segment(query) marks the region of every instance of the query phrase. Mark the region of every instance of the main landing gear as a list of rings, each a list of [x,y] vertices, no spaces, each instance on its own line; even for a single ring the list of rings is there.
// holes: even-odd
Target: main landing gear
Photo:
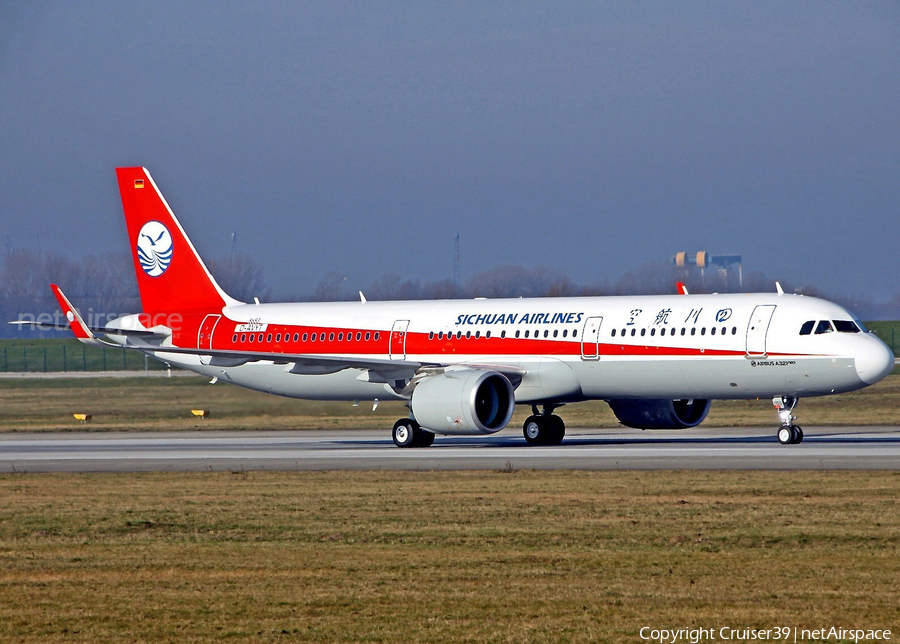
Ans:
[[[565,435],[565,425],[561,417],[551,414],[557,406],[551,405],[543,405],[543,412],[539,413],[537,406],[532,406],[533,415],[528,417],[523,426],[523,433],[527,443],[531,445],[557,445],[561,443]]]
[[[801,427],[792,423],[796,419],[792,414],[794,408],[799,400],[795,397],[791,396],[781,396],[773,398],[773,404],[778,414],[782,424],[777,433],[777,437],[780,443],[785,445],[798,444],[802,442],[804,435]]]
[[[434,433],[424,430],[420,426],[415,420],[407,418],[402,418],[395,423],[392,433],[392,437],[395,444],[399,447],[429,447],[433,444],[435,437]]]

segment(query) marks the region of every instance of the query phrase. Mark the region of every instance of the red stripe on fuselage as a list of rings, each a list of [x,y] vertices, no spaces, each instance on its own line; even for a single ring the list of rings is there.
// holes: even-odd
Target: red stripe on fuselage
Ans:
[[[221,324],[212,339],[213,349],[226,350],[317,355],[386,355],[390,353],[390,329],[380,330],[331,327],[280,325],[266,324],[266,331],[236,332],[237,322],[227,332]],[[583,356],[581,339],[492,337],[445,336],[439,339],[436,333],[430,339],[428,333],[407,332],[405,342],[405,355],[410,356],[420,355],[437,356]],[[682,356],[745,356],[745,350],[699,347],[669,346],[604,342],[599,344],[599,355],[608,357],[623,356],[671,357]],[[772,356],[788,354],[768,353]]]

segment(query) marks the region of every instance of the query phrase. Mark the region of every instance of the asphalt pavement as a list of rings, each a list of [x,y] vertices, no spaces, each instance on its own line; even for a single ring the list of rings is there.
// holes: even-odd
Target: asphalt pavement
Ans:
[[[0,472],[41,472],[259,470],[456,470],[479,469],[575,469],[598,470],[635,469],[751,470],[872,469],[900,470],[900,427],[804,427],[805,437],[803,444],[786,446],[777,442],[774,428],[699,428],[677,431],[641,431],[622,428],[591,430],[570,429],[562,445],[550,447],[528,447],[520,432],[510,428],[490,437],[438,437],[431,448],[397,449],[386,430],[267,431],[263,432],[48,433],[0,435]]]

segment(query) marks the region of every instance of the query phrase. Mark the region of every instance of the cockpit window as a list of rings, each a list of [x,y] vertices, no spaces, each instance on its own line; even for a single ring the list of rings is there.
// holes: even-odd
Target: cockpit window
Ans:
[[[860,331],[859,327],[857,326],[855,322],[846,320],[834,320],[833,323],[838,332],[843,333],[859,333]]]
[[[804,323],[800,330],[800,335],[808,335],[812,333],[813,328],[815,324],[815,320],[811,320]]]
[[[830,321],[826,320],[822,320],[824,321],[819,321],[816,327],[815,334],[821,334],[830,333],[834,331]]]

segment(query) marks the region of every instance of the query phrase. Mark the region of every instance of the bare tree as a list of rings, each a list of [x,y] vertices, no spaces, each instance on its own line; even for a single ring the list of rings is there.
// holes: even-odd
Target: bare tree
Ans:
[[[271,291],[264,279],[262,265],[248,255],[241,253],[235,253],[230,256],[214,260],[210,266],[210,271],[224,291],[231,296],[243,302],[252,302],[254,297],[264,301],[270,297]]]

